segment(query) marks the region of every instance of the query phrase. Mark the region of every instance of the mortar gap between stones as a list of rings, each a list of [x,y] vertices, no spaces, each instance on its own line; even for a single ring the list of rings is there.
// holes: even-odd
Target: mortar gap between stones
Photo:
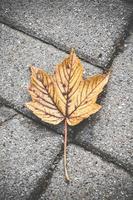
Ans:
[[[107,162],[112,163],[119,167],[120,168],[121,168],[127,172],[132,176],[133,176],[132,172],[126,168],[126,166],[118,160],[116,158],[112,157],[111,156],[111,155],[104,152],[99,149],[98,149],[94,146],[90,144],[89,143],[89,147],[87,149],[85,145],[80,144],[75,141],[75,137],[74,136],[70,134],[70,138],[68,138],[69,144],[71,143],[76,145],[80,147],[86,149],[84,150],[89,151],[95,155],[99,156],[102,159]],[[13,116],[15,116],[19,114],[23,115],[23,116],[28,118],[33,121],[36,121],[34,122],[41,124],[39,125],[44,125],[43,123],[39,122],[32,118],[26,115],[22,112],[14,108],[13,105],[6,104],[7,102],[3,104],[1,104],[16,111],[18,113]],[[57,134],[59,134],[64,135],[56,131],[50,127],[46,125],[47,128]],[[3,121],[2,125],[4,123]],[[6,121],[8,121],[7,119]],[[12,120],[12,117],[11,118]]]
[[[130,31],[133,27],[133,14],[132,14],[129,19],[127,27],[123,30],[125,30],[123,36],[124,37],[119,37],[117,40],[114,45],[115,45],[115,48],[111,58],[109,62],[106,67],[108,68],[106,69],[110,69],[114,60],[118,55],[124,51],[124,47],[125,41],[130,35]]]
[[[4,99],[4,101],[2,97],[0,97],[0,100],[5,102],[3,103],[2,101],[2,105],[3,105],[8,108],[12,109],[18,113],[16,114],[20,114],[25,117],[41,125],[42,125],[48,129],[49,130],[57,134],[61,134],[62,136],[62,134],[58,132],[53,128],[46,124],[44,126],[43,122],[42,123],[39,119],[37,120],[36,120],[33,118],[27,115],[21,111],[16,108],[14,108],[14,105],[8,102]]]
[[[0,122],[0,126],[4,125],[5,123],[11,120],[16,116],[19,114],[17,113],[15,114],[10,117],[6,119],[2,122]]]
[[[62,51],[69,54],[70,53],[70,49],[65,45],[63,47],[59,47],[58,44],[57,45],[54,41],[52,42],[49,41],[53,39],[49,38],[51,39],[48,38],[47,40],[46,37],[44,40],[39,38],[39,37],[32,35],[28,33],[28,29],[26,32],[26,29],[24,30],[21,29],[21,25],[19,28],[19,24],[17,27],[13,24],[14,22],[13,23],[8,21],[7,19],[1,20],[0,18],[0,23],[11,28],[11,29],[15,29],[13,30],[18,31],[28,36],[33,38],[34,39],[41,41],[41,42],[51,46],[57,49],[58,50]],[[102,66],[93,63],[84,57],[86,57],[86,56],[84,53],[83,55],[81,51],[81,54],[77,49],[76,51],[78,56],[81,60],[82,61],[83,61],[89,64],[95,66],[93,67],[99,68],[103,70],[106,66],[104,67],[100,67]]]
[[[62,158],[63,154],[64,145],[62,143],[61,148],[60,152],[59,152],[51,165],[51,166],[48,170],[48,172],[45,178],[43,177],[41,177],[38,181],[37,187],[35,188],[34,189],[31,193],[30,196],[25,200],[32,200],[34,199],[39,200],[42,194],[45,193],[45,192],[49,186],[51,182],[51,179],[55,170],[56,170],[58,164]]]
[[[123,170],[127,173],[132,177],[133,177],[133,175],[132,171],[127,169],[127,168],[122,162],[118,160],[114,157],[113,157],[109,154],[105,152],[104,152],[98,148],[97,148],[91,144],[90,143],[88,148],[87,146],[87,149],[85,144],[82,145],[75,141],[72,141],[68,144],[70,144],[70,143],[80,147],[84,149],[85,151],[89,151],[90,152],[94,155],[98,156],[99,157],[105,162],[111,163],[115,165],[118,169],[122,169]]]

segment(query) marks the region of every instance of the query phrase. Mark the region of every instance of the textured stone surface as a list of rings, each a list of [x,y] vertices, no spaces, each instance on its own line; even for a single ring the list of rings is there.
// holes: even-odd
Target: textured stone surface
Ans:
[[[1,31],[0,40],[0,60],[1,64],[0,79],[0,100],[9,105],[31,117],[33,117],[32,113],[24,107],[25,103],[30,100],[29,95],[27,91],[28,85],[30,79],[29,64],[34,63],[35,65],[44,69],[48,72],[52,72],[56,64],[62,60],[67,54],[49,45],[45,44],[26,35],[12,29],[4,25],[0,24],[0,33]],[[99,68],[94,67],[91,65],[83,62],[86,72],[87,76],[89,74],[101,72]],[[60,126],[56,127],[61,131]]]
[[[112,164],[107,163],[103,161],[98,157],[90,153],[79,147],[72,145],[68,146],[68,160],[69,172],[71,179],[70,184],[65,183],[64,179],[63,168],[63,161],[60,162],[57,168],[52,177],[51,182],[45,193],[42,195],[41,200],[63,200],[61,199],[68,200],[76,200],[80,199],[89,200],[131,200],[133,199],[133,189],[132,191],[133,185],[132,178],[128,174],[122,170],[118,169]]]
[[[126,42],[124,52],[119,55],[114,61],[112,68],[112,72],[110,80],[108,84],[107,89],[105,97],[102,102],[103,106],[102,110],[97,114],[95,118],[92,118],[92,123],[88,120],[85,125],[79,133],[76,138],[77,143],[83,145],[88,149],[92,148],[92,144],[96,149],[100,150],[110,156],[107,156],[108,160],[110,157],[123,165],[129,170],[133,173],[133,32],[130,37]]]
[[[0,20],[5,23],[6,23],[34,36],[50,43],[64,50],[68,50],[72,47],[76,48],[82,57],[86,59],[93,64],[103,66],[107,65],[112,56],[112,55],[115,50],[115,48],[124,35],[132,9],[133,9],[133,5],[128,3],[128,1],[115,0],[111,0],[107,2],[106,0],[86,1],[77,0],[71,1],[72,0],[64,1],[54,1],[40,0],[36,2],[35,0],[28,1],[14,0],[16,1],[8,0],[1,0],[0,3],[1,10],[0,11]]]
[[[9,119],[10,119],[17,114],[15,111],[4,106],[0,106],[0,124],[1,124]]]
[[[0,188],[0,200],[8,200],[12,199],[17,200],[25,200],[32,194],[37,194],[38,190],[41,185],[39,185],[41,181],[45,184],[48,171],[60,150],[62,142],[61,136],[56,135],[42,126],[33,122],[25,117],[19,115],[8,121],[4,123],[0,128]],[[33,197],[36,199],[36,196]]]

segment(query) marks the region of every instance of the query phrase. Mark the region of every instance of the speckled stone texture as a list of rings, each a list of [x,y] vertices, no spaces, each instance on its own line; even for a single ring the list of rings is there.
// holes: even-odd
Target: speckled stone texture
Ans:
[[[116,48],[125,35],[128,24],[129,19],[131,15],[133,8],[133,4],[131,4],[127,1],[117,0],[111,0],[107,2],[106,0],[94,0],[96,1],[88,0],[89,1],[75,0],[74,1],[68,0],[58,1],[38,0],[36,3],[36,0],[27,0],[23,1],[19,0],[11,1],[13,0],[0,0],[0,21],[8,24],[31,35],[56,46],[61,49],[69,51],[68,50],[73,47],[77,49],[81,57],[82,57],[91,63],[98,66],[104,67],[108,64]]]
[[[133,32],[132,30],[123,48],[123,42],[131,25],[131,20],[133,9],[133,3],[129,0],[91,0],[85,1],[79,0],[69,1],[27,0],[23,1],[19,0],[0,0],[0,7],[0,102],[0,200],[111,200],[133,200],[133,134],[133,38]],[[63,137],[55,132],[61,133],[65,132],[62,124],[54,126],[43,123],[36,117],[25,107],[25,103],[31,100],[27,90],[30,79],[30,74],[29,65],[32,64],[43,69],[49,73],[53,72],[56,64],[60,63],[68,54],[67,53],[72,47],[75,48],[79,56],[84,59],[83,65],[85,68],[84,76],[102,72],[104,68],[109,67],[114,59],[112,67],[111,77],[109,82],[103,93],[98,100],[104,107],[99,112],[84,121],[73,129],[69,128],[70,139],[67,156],[68,164],[68,169],[71,180],[69,184],[65,182],[64,177],[63,154],[62,150],[63,146]],[[119,48],[124,51],[116,55],[115,52]]]
[[[70,185],[64,181],[63,166],[63,160],[61,160],[56,170],[53,175],[49,186],[47,189],[45,194],[43,194],[40,200],[63,200],[61,199],[68,200],[77,200],[81,199],[86,200],[133,200],[133,182],[131,177],[127,173],[122,170],[118,169],[113,164],[104,162],[101,158],[94,155],[90,153],[79,147],[73,145],[69,145],[68,150],[68,160],[69,172],[71,179]]]
[[[57,64],[63,60],[67,54],[55,48],[50,45],[45,44],[26,35],[18,31],[16,31],[4,25],[0,24],[0,33],[1,31],[0,40],[0,60],[1,64],[0,79],[0,101],[7,104],[29,116],[37,120],[37,119],[29,110],[24,107],[25,103],[29,101],[30,97],[27,90],[30,79],[30,75],[29,64],[35,64],[35,66],[40,67],[50,73],[52,73],[54,69],[56,64]],[[85,69],[85,75],[102,72],[101,70],[87,63],[83,62]],[[62,125],[55,128],[58,132],[62,132]]]
[[[0,108],[0,125],[4,122],[10,119],[14,116],[18,114],[13,110],[4,106],[1,105]]]
[[[83,129],[82,123],[81,125],[81,129],[77,135],[76,139],[77,143],[84,146],[88,149],[93,149],[94,146],[96,150],[97,148],[97,153],[102,152],[106,154],[107,159],[115,160],[118,163],[122,165],[133,173],[133,31],[131,35],[125,44],[125,49],[123,53],[119,54],[113,63],[111,77],[107,87],[105,96],[102,102],[103,107],[101,111],[91,120],[87,120]]]
[[[49,171],[49,168],[54,167],[53,164],[54,161],[61,148],[62,140],[61,136],[55,134],[44,127],[20,115],[17,115],[3,124],[0,128],[0,200],[25,200],[29,198],[36,199],[39,194],[40,196],[41,187],[44,187],[47,180],[46,176]]]

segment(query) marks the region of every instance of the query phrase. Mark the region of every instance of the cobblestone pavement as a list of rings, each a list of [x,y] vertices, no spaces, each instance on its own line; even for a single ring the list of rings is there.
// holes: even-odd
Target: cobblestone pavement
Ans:
[[[133,2],[124,0],[113,0],[107,1],[103,0],[87,1],[76,0],[72,1],[65,1],[27,0],[23,1],[17,0],[2,0],[0,3],[0,59],[1,63],[0,74],[0,167],[0,200],[91,200],[133,200],[133,29],[132,25],[133,17]],[[85,68],[85,76],[101,72],[106,69],[110,68],[112,72],[110,80],[99,100],[103,107],[100,111],[74,128],[69,127],[69,133],[70,141],[68,147],[68,168],[71,179],[69,184],[64,181],[63,158],[63,124],[56,126],[49,125],[42,122],[23,106],[30,98],[27,92],[27,88],[30,74],[29,69],[29,64],[33,64],[44,69],[48,72],[52,72],[56,64],[66,56],[71,47],[74,47],[80,57]]]

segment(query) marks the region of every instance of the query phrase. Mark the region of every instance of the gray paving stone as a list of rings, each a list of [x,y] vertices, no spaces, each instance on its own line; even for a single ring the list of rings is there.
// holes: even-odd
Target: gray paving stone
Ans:
[[[0,106],[0,124],[1,124],[9,119],[10,119],[17,114],[15,111],[4,106]]]
[[[0,200],[8,200],[12,199],[17,200],[25,200],[29,197],[31,193],[37,192],[37,190],[42,179],[43,184],[45,184],[46,178],[48,171],[57,155],[60,151],[62,142],[61,136],[55,134],[45,128],[45,127],[35,123],[25,117],[18,115],[13,118],[0,127],[0,170]]]
[[[94,146],[99,152],[99,150],[108,155],[107,158],[112,159],[124,166],[128,170],[130,170],[133,174],[133,153],[132,155],[133,149],[133,32],[130,38],[126,42],[124,52],[119,55],[114,61],[112,68],[112,74],[109,82],[107,87],[107,91],[105,97],[102,102],[103,107],[99,113],[91,120],[86,121],[84,128],[82,127],[77,135],[76,140],[78,144],[83,145],[87,148],[91,150]]]
[[[52,72],[56,64],[60,62],[67,54],[51,46],[52,45],[45,44],[26,35],[12,29],[0,23],[0,33],[1,31],[0,40],[0,60],[1,64],[0,79],[0,100],[9,105],[31,117],[35,118],[31,112],[24,107],[25,103],[29,101],[30,99],[29,95],[27,91],[28,86],[30,78],[29,64],[34,63],[36,67],[40,67],[44,69],[48,72]],[[86,75],[101,72],[99,68],[94,67],[91,65],[83,62],[86,71]],[[63,126],[57,126],[57,130],[61,131]]]
[[[46,191],[39,200],[63,200],[61,199],[68,200],[80,200],[78,199],[87,200],[133,200],[133,182],[131,177],[127,173],[122,170],[117,168],[112,164],[107,163],[101,160],[101,158],[96,156],[89,152],[88,152],[81,148],[73,145],[70,145],[68,149],[68,159],[69,173],[71,177],[71,181],[69,185],[64,181],[63,166],[63,161],[60,162],[56,170],[53,175],[49,186]]]
[[[0,13],[0,21],[1,21],[17,28],[18,29],[50,43],[54,45],[63,50],[68,50],[73,47],[78,51],[81,57],[82,57],[94,65],[98,65],[102,67],[106,66],[109,62],[115,50],[115,48],[123,37],[128,25],[129,18],[131,17],[131,13],[133,9],[133,4],[129,4],[127,1],[115,0],[111,0],[107,2],[106,0],[86,1],[77,0],[71,1],[54,1],[40,0],[36,2],[35,0],[28,1],[14,0],[16,1],[8,0],[2,0],[0,3],[1,8]]]

